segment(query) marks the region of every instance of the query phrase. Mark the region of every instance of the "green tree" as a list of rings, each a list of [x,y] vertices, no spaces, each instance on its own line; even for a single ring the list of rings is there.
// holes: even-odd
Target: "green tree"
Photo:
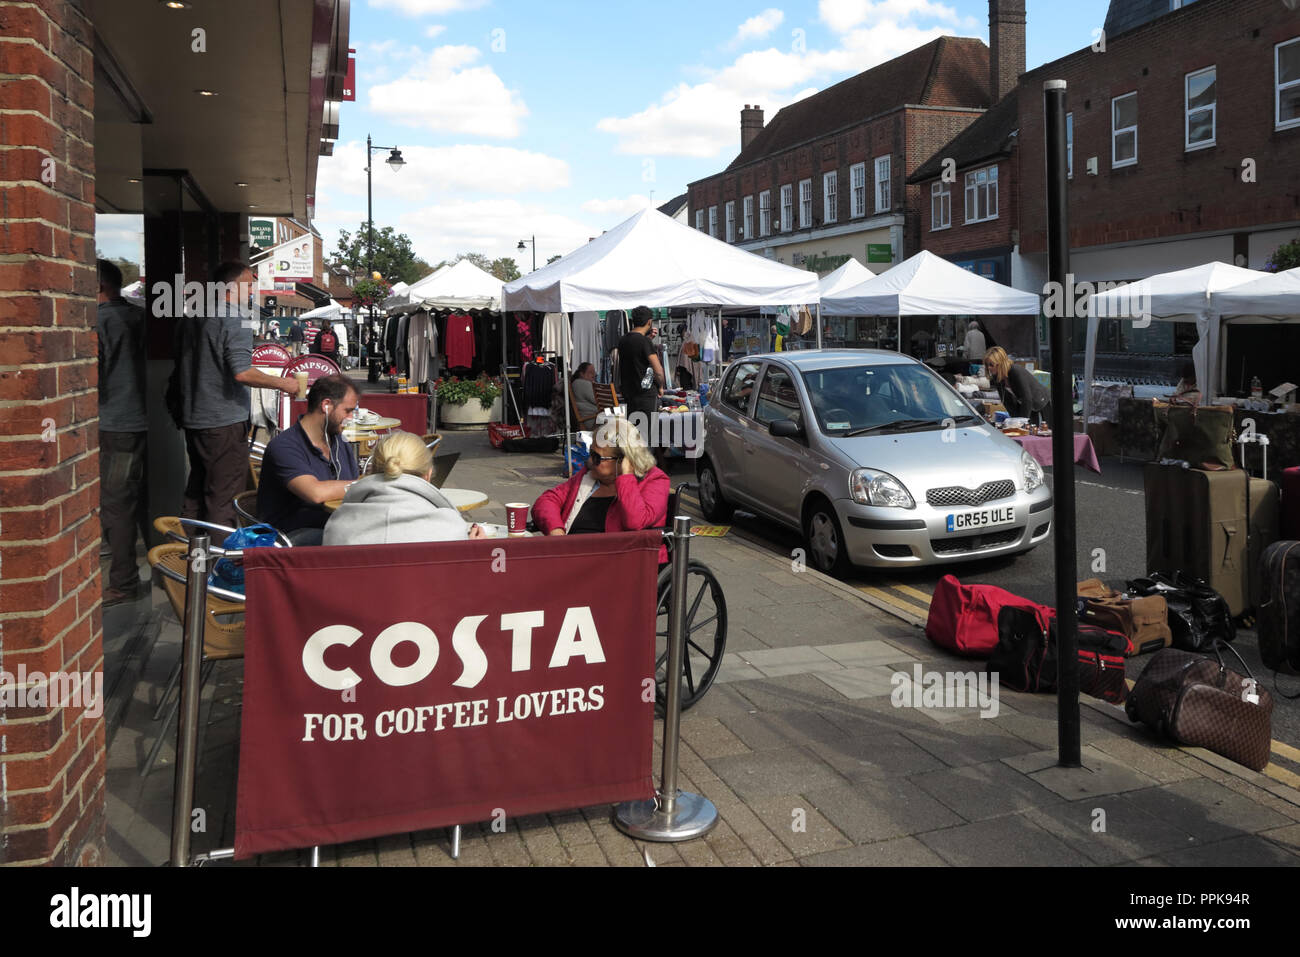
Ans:
[[[1281,272],[1300,267],[1300,237],[1278,247],[1264,265],[1265,271],[1276,272]]]
[[[422,276],[421,267],[427,265],[415,255],[410,238],[405,233],[396,233],[392,226],[376,227],[374,232],[373,269],[390,282],[413,283]],[[370,274],[367,242],[368,234],[367,224],[363,222],[355,234],[341,229],[335,256],[335,264],[346,264],[353,272],[354,276],[367,278]]]
[[[502,257],[493,261],[488,271],[503,282],[510,282],[521,277],[521,273],[514,259],[506,257]]]
[[[477,267],[483,271],[491,273],[493,269],[493,264],[486,256],[480,253],[462,253],[457,256],[454,262],[458,262],[462,260],[468,260]]]
[[[102,250],[96,247],[96,255],[98,259],[105,259],[117,265],[122,272],[124,288],[130,285],[140,278],[140,265],[123,257],[110,257]]]

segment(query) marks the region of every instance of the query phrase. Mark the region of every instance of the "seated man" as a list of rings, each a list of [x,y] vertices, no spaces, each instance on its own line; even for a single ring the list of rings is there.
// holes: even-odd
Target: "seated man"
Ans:
[[[258,509],[260,519],[288,536],[297,545],[320,545],[324,527],[330,515],[323,503],[343,498],[347,488],[359,478],[358,464],[352,446],[340,436],[343,426],[356,410],[359,398],[356,387],[343,375],[331,375],[317,380],[309,390],[307,411],[292,427],[276,436],[266,446],[258,492]]]

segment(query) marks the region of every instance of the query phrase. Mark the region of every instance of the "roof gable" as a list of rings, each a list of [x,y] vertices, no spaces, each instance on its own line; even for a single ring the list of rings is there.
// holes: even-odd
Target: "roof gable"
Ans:
[[[931,157],[908,179],[908,183],[918,183],[939,175],[945,159],[954,159],[958,170],[994,157],[1008,155],[1010,151],[1009,141],[1019,126],[1018,99],[1017,90],[1013,89],[1002,101],[978,118]]]

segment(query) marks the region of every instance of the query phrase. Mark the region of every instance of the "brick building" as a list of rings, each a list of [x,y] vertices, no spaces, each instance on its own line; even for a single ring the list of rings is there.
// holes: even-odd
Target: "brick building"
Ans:
[[[926,160],[992,105],[992,90],[1009,90],[1025,64],[1024,0],[990,0],[990,23],[996,57],[979,39],[943,37],[784,108],[764,126],[762,107],[746,105],[741,112],[741,152],[725,171],[689,184],[689,224],[724,240],[785,263],[827,273],[852,256],[880,271],[919,250],[921,189],[907,179]]]
[[[284,0],[270,13],[259,0],[227,0],[219,17],[202,16],[194,4],[163,5],[153,0],[0,2],[0,165],[5,216],[0,229],[0,530],[0,670],[8,686],[0,690],[0,864],[93,864],[102,859],[108,712],[53,703],[48,674],[108,672],[101,607],[95,240],[96,211],[142,215],[149,306],[157,296],[155,284],[178,275],[202,282],[222,259],[248,257],[248,210],[311,220],[325,116],[341,97],[347,60],[348,0]],[[150,514],[176,514],[185,468],[183,443],[161,409],[162,382],[171,366],[169,320],[150,318]],[[262,70],[230,70],[231,57],[251,58]],[[23,698],[12,695],[14,677],[26,679]]]

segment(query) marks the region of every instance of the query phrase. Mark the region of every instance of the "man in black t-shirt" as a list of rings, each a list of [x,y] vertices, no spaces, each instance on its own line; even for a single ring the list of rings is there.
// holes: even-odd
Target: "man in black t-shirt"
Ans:
[[[649,442],[649,425],[658,411],[658,401],[666,381],[662,365],[648,336],[653,318],[652,310],[645,306],[638,306],[631,311],[632,331],[624,335],[617,344],[619,376],[623,391],[621,397],[627,405],[629,420],[634,421],[642,430],[643,437]],[[632,420],[634,413],[642,413],[643,421]]]

